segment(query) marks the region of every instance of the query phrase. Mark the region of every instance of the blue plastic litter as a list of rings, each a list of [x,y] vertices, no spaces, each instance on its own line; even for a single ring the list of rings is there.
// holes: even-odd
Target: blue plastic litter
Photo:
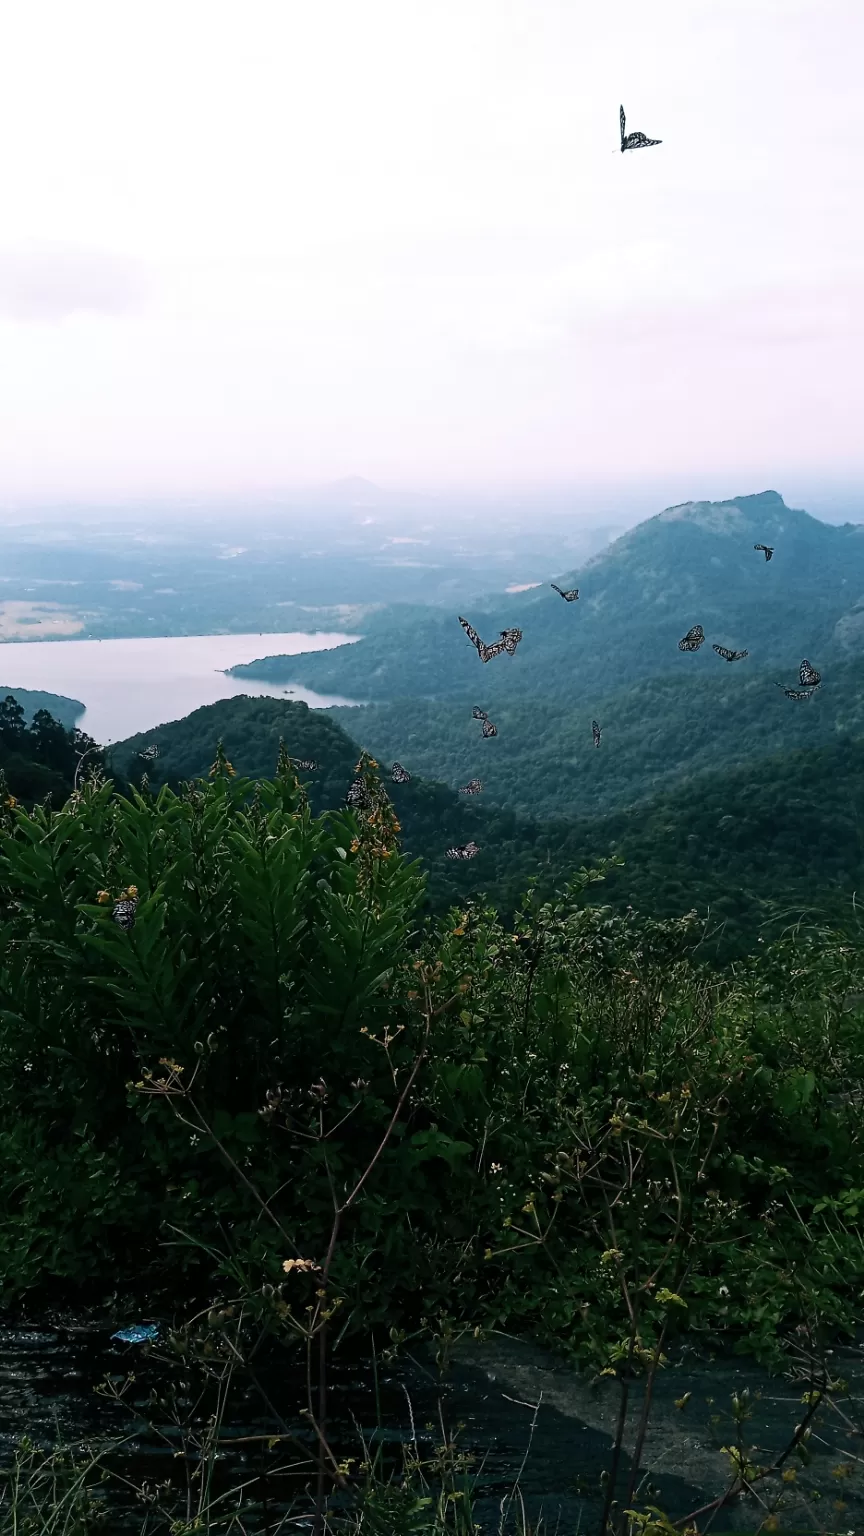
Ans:
[[[158,1337],[159,1329],[159,1324],[137,1324],[120,1330],[111,1335],[112,1340],[118,1340],[126,1343],[139,1344],[153,1341]]]

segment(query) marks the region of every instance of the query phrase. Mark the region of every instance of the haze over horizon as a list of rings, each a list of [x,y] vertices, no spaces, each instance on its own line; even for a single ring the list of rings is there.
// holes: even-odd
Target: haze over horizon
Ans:
[[[864,478],[858,357],[864,325],[864,226],[860,198],[862,7],[848,0],[670,0],[595,10],[558,0],[440,0],[434,10],[407,0],[320,0],[172,6],[158,0],[136,15],[101,0],[48,4],[7,17],[0,63],[4,226],[0,239],[0,503],[261,494],[353,476],[426,494],[550,494],[570,485],[609,504],[628,493],[639,517],[681,499],[725,498],[775,486],[790,504],[840,517]],[[658,149],[621,156],[616,132],[619,100],[632,127],[664,141]]]

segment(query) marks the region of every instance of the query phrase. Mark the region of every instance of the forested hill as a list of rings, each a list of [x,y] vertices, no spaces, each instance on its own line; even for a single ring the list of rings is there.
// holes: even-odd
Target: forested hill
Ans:
[[[466,615],[486,641],[495,639],[500,629],[518,624],[525,636],[516,653],[482,665],[457,623],[457,617],[416,607],[408,644],[403,613],[388,629],[385,613],[377,615],[375,629],[354,645],[297,657],[271,657],[233,669],[235,674],[289,681],[367,701],[400,698],[474,698],[479,689],[487,701],[541,696],[567,706],[651,677],[705,676],[722,664],[711,650],[711,642],[750,651],[749,667],[796,664],[802,655],[819,661],[859,650],[864,638],[864,525],[831,526],[786,505],[778,493],[769,491],[720,503],[693,502],[671,508],[631,530],[575,571],[562,571],[557,584],[581,591],[578,600],[568,604],[548,587],[498,598]],[[708,640],[700,653],[681,655],[677,641],[696,623],[702,623]],[[775,547],[770,563],[753,546],[758,542]]]
[[[46,711],[55,720],[71,731],[85,712],[85,706],[81,701],[44,691],[0,685],[0,701],[12,695],[22,710],[25,722],[29,724],[39,710]],[[14,673],[14,659],[8,670]]]
[[[676,794],[661,796],[637,809],[594,820],[581,815],[542,823],[462,797],[441,785],[414,779],[406,786],[389,783],[389,761],[381,767],[401,824],[405,852],[421,857],[428,871],[430,904],[438,908],[482,892],[505,913],[513,910],[532,877],[548,892],[577,869],[614,854],[625,860],[596,891],[596,898],[662,915],[677,915],[694,908],[711,919],[711,953],[732,954],[749,950],[761,934],[785,922],[784,913],[818,912],[836,920],[852,916],[852,893],[860,887],[864,854],[864,742],[850,738],[830,747],[793,752],[725,773],[699,774]],[[341,807],[360,750],[338,724],[303,704],[241,697],[198,710],[188,717],[118,745],[112,752],[115,766],[135,781],[146,766],[136,753],[158,744],[160,756],[146,767],[154,784],[208,774],[220,737],[236,772],[252,777],[270,777],[275,770],[280,738],[295,757],[315,759],[321,767],[299,775],[308,783],[313,811]],[[471,840],[482,849],[474,860],[456,865],[445,859],[445,848]]]
[[[69,728],[43,707],[33,708],[35,701],[44,698],[68,704],[72,702],[53,695],[21,692],[20,696],[11,694],[0,698],[0,769],[3,787],[0,797],[4,802],[7,796],[28,806],[47,799],[57,808],[63,805],[73,788],[76,773],[83,762],[95,765],[102,762],[102,751],[92,739],[74,727]]]
[[[355,708],[338,707],[325,711],[381,759],[397,759],[412,771],[456,787],[478,773],[484,781],[484,801],[540,818],[605,814],[672,790],[695,774],[738,766],[789,750],[835,744],[845,737],[864,736],[864,667],[858,658],[826,663],[822,686],[807,699],[789,700],[777,683],[795,684],[798,664],[750,670],[749,661],[728,664],[714,656],[714,666],[688,677],[687,657],[681,657],[683,676],[653,678],[615,690],[598,690],[588,699],[565,708],[550,698],[488,700],[484,689],[477,689],[476,702],[485,702],[498,729],[497,737],[484,741],[468,700],[442,701],[403,699]],[[591,726],[595,717],[602,726],[601,748],[595,751]]]

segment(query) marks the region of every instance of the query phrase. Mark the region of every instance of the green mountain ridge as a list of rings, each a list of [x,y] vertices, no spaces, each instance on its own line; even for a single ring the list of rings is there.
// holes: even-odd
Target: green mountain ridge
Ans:
[[[547,587],[501,596],[465,615],[487,641],[514,623],[525,632],[517,653],[482,664],[452,615],[414,607],[410,644],[406,644],[404,612],[388,626],[386,612],[377,614],[375,628],[352,646],[292,657],[268,657],[234,668],[233,675],[294,682],[370,702],[400,698],[465,698],[484,703],[519,697],[549,698],[567,706],[653,677],[697,675],[718,663],[710,644],[749,649],[754,664],[794,667],[804,654],[816,664],[854,652],[864,636],[864,526],[831,526],[785,504],[777,492],[770,491],[721,503],[695,502],[668,509],[626,533],[576,571],[563,572],[558,585],[580,587],[580,600],[568,605]],[[707,645],[697,654],[681,655],[677,642],[695,622],[704,625]],[[775,555],[769,563],[752,546],[759,542],[775,543]]]

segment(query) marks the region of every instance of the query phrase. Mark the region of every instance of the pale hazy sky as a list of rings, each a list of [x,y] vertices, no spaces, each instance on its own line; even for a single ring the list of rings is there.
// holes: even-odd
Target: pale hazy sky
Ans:
[[[0,13],[0,499],[255,490],[356,474],[415,489],[515,486],[643,477],[719,494],[864,473],[861,359],[864,340],[864,0],[427,0],[7,0]],[[658,149],[618,153],[618,102],[632,127],[664,141]]]

